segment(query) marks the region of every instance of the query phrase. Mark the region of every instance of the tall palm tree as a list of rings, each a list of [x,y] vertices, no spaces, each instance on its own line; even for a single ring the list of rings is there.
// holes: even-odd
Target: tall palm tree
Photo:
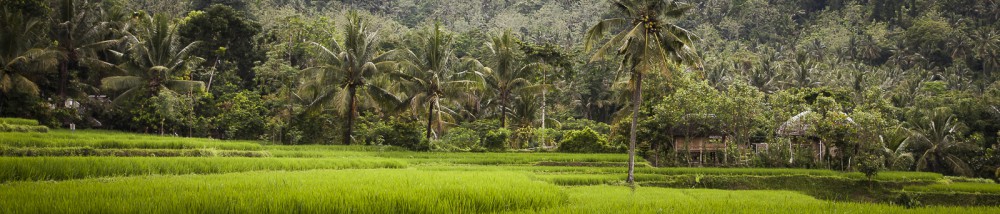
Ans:
[[[3,97],[13,93],[22,93],[34,96],[39,96],[39,86],[35,83],[38,72],[48,70],[55,67],[60,56],[56,50],[49,48],[39,48],[48,45],[44,39],[45,26],[43,20],[4,9],[0,9],[0,63],[4,63],[0,67],[0,99],[8,99]]]
[[[181,74],[189,72],[198,63],[199,59],[188,55],[198,43],[181,44],[177,39],[175,27],[170,25],[170,20],[167,16],[160,14],[152,15],[145,14],[135,17],[136,28],[126,34],[127,49],[126,54],[127,62],[118,67],[128,75],[107,77],[102,80],[102,86],[105,90],[118,91],[124,91],[113,100],[119,104],[124,101],[147,96],[155,96],[162,93],[191,94],[203,92],[205,87],[203,82],[199,81],[185,80]]]
[[[120,43],[121,39],[108,37],[113,30],[115,23],[103,20],[105,14],[99,3],[84,1],[62,0],[60,4],[60,13],[54,18],[51,36],[58,44],[57,49],[66,57],[61,59],[59,63],[59,92],[60,99],[65,99],[67,94],[67,86],[70,86],[72,76],[69,70],[90,69],[109,69],[115,66],[98,58],[98,53]]]
[[[546,121],[547,93],[551,85],[548,77],[554,75],[557,77],[562,73],[572,68],[571,56],[561,51],[558,45],[548,43],[543,45],[523,44],[522,49],[525,53],[527,59],[538,66],[530,66],[537,68],[536,71],[541,77],[541,81],[539,85],[542,87],[541,116],[541,125],[542,129],[546,129]],[[543,135],[543,141],[545,140]]]
[[[469,58],[462,59],[462,61],[455,56],[452,49],[453,36],[443,31],[438,23],[433,28],[419,33],[418,40],[413,42],[416,46],[407,53],[409,60],[400,63],[401,72],[394,74],[407,82],[401,87],[404,91],[413,92],[405,103],[410,105],[414,113],[418,112],[418,107],[427,106],[427,120],[426,135],[428,139],[441,132],[446,120],[451,119],[456,112],[439,103],[442,98],[449,99],[462,97],[465,92],[482,87],[483,77],[478,71],[485,68],[477,60]],[[431,127],[436,124],[436,128]]]
[[[595,43],[601,41],[605,33],[615,30],[624,29],[596,49],[591,61],[603,60],[607,52],[613,48],[617,48],[617,54],[622,56],[618,73],[630,73],[630,84],[632,88],[632,117],[629,152],[628,176],[627,180],[630,184],[634,182],[634,170],[636,138],[636,131],[639,107],[641,100],[641,89],[643,73],[658,69],[667,76],[676,69],[675,63],[691,65],[701,68],[701,61],[693,45],[697,37],[690,32],[669,22],[680,18],[690,10],[693,6],[669,0],[613,0],[612,3],[622,17],[602,20],[589,29],[585,37],[585,47],[589,52]]]
[[[494,92],[499,101],[500,109],[500,124],[501,128],[506,128],[506,119],[510,110],[511,101],[514,95],[512,93],[518,89],[532,84],[526,79],[529,74],[529,68],[519,65],[517,52],[518,50],[516,46],[518,42],[509,29],[500,35],[492,37],[490,42],[486,43],[492,55],[492,63],[491,68],[486,71],[486,82]]]
[[[371,79],[380,77],[382,73],[390,70],[395,66],[395,62],[391,61],[394,51],[381,53],[377,50],[378,42],[376,33],[369,31],[368,22],[355,11],[351,11],[347,13],[347,23],[345,27],[344,42],[340,43],[335,40],[331,39],[329,44],[325,45],[313,42],[313,44],[321,49],[322,61],[320,65],[304,69],[306,74],[314,75],[317,84],[325,86],[321,93],[309,107],[314,108],[319,108],[323,106],[331,105],[346,117],[342,142],[346,145],[351,144],[353,128],[358,112],[359,95],[368,98],[366,103],[375,103],[380,106],[398,105],[399,99],[384,89],[370,82]]]

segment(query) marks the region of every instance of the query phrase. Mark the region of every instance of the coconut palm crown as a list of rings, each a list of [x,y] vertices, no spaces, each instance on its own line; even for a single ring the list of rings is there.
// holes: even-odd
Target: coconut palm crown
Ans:
[[[667,77],[678,69],[677,65],[687,65],[701,68],[702,64],[699,56],[694,46],[694,41],[698,39],[694,34],[670,22],[680,18],[694,6],[670,0],[615,0],[611,3],[621,17],[602,20],[589,29],[585,37],[585,47],[589,53],[597,42],[605,41],[595,51],[590,61],[596,61],[605,59],[607,53],[614,48],[617,56],[621,56],[620,66],[618,70],[619,75],[625,73],[630,75],[629,83],[632,87],[632,119],[630,135],[628,174],[627,182],[634,183],[634,159],[636,143],[636,130],[639,106],[641,99],[641,86],[643,74],[657,69]],[[603,41],[604,35],[613,31],[618,31],[609,40]]]

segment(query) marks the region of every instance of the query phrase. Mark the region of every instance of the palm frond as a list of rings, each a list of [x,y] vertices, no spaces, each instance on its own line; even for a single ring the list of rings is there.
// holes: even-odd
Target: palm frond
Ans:
[[[599,42],[607,32],[625,25],[627,24],[627,20],[623,18],[614,18],[612,19],[606,19],[599,22],[590,28],[585,35],[584,42],[585,51],[589,52],[595,43]]]

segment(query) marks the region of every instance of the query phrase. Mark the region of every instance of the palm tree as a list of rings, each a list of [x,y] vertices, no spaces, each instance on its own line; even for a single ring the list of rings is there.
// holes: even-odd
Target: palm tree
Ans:
[[[343,44],[331,39],[329,44],[325,45],[313,42],[313,44],[321,49],[323,63],[317,66],[306,68],[304,72],[311,75],[323,89],[312,103],[309,108],[318,108],[327,105],[331,105],[347,118],[344,124],[343,144],[347,145],[351,144],[353,127],[358,113],[358,105],[359,95],[370,99],[365,100],[376,103],[380,106],[398,105],[399,99],[384,89],[370,82],[371,79],[379,77],[380,72],[389,71],[395,64],[391,59],[394,51],[380,53],[375,49],[378,45],[377,34],[368,30],[368,22],[355,11],[348,11]]]
[[[1000,68],[1000,33],[995,30],[978,30],[971,36],[974,41],[973,48],[974,55],[982,61],[983,74],[988,77],[993,72]]]
[[[911,131],[899,125],[898,125],[888,130],[882,135],[879,136],[881,145],[881,149],[882,155],[886,157],[885,162],[886,168],[890,170],[909,170],[911,167],[914,160],[913,153],[907,151],[909,148],[910,137]]]
[[[407,52],[409,60],[400,63],[401,67],[401,72],[394,74],[407,82],[401,87],[404,91],[413,92],[405,103],[410,105],[414,113],[418,112],[418,107],[427,106],[427,120],[426,135],[428,139],[442,131],[445,120],[453,120],[454,111],[440,104],[442,98],[449,99],[462,97],[468,91],[482,87],[483,77],[478,71],[485,68],[476,60],[469,57],[460,62],[453,53],[452,47],[453,35],[443,32],[439,24],[435,24],[434,27],[418,34],[418,41],[412,42],[418,46]],[[437,125],[433,130],[432,125]]]
[[[667,76],[676,68],[673,63],[692,65],[701,68],[701,62],[693,46],[693,41],[698,38],[690,32],[669,22],[678,19],[690,10],[693,6],[669,0],[612,0],[613,4],[623,17],[602,20],[589,29],[585,38],[585,47],[589,52],[594,44],[602,39],[605,33],[624,27],[625,28],[597,49],[590,61],[603,60],[607,52],[613,48],[617,48],[617,54],[622,57],[618,73],[629,73],[632,90],[632,117],[629,152],[628,176],[627,180],[631,185],[634,181],[634,160],[636,141],[636,130],[639,107],[641,100],[641,89],[643,73],[658,69]]]
[[[548,80],[549,75],[557,75],[568,70],[572,69],[572,63],[570,60],[571,56],[561,51],[559,47],[550,43],[542,45],[523,44],[522,49],[525,53],[529,61],[534,61],[532,62],[538,66],[530,66],[537,68],[537,72],[541,77],[540,85],[542,89],[541,114],[541,128],[546,129],[546,122],[547,93],[551,85]],[[545,141],[545,136],[542,136],[542,140]]]
[[[38,48],[45,45],[47,41],[43,41],[45,25],[42,20],[3,9],[0,12],[0,60],[3,64],[0,69],[0,96],[15,93],[23,93],[35,96],[39,96],[39,88],[33,79],[35,72],[49,70],[57,64],[60,57],[59,52],[49,48]]]
[[[966,163],[957,155],[950,153],[954,150],[967,145],[963,142],[956,139],[957,131],[959,125],[957,119],[952,116],[944,117],[941,113],[935,112],[923,121],[919,121],[913,124],[915,129],[911,138],[914,149],[914,153],[921,154],[916,163],[916,171],[923,171],[927,170],[931,171],[940,172],[949,171],[958,175],[969,176],[973,174],[970,166]]]
[[[57,49],[66,57],[61,59],[59,63],[59,93],[60,99],[66,99],[67,88],[71,83],[70,69],[77,70],[82,68],[91,69],[108,69],[115,66],[98,58],[98,53],[120,43],[121,39],[108,39],[108,35],[113,29],[114,23],[101,20],[104,12],[98,3],[84,1],[62,0],[60,6],[60,13],[53,21],[52,37],[58,44]]]
[[[526,79],[529,68],[517,65],[518,57],[516,53],[517,50],[515,46],[518,42],[509,29],[499,36],[495,36],[486,44],[493,56],[493,60],[492,69],[488,69],[486,73],[486,82],[494,92],[499,100],[500,110],[500,128],[506,128],[506,120],[510,107],[513,96],[512,92],[520,88],[527,86],[532,84]]]
[[[153,16],[143,15],[135,18],[137,27],[133,32],[128,32],[125,38],[127,43],[127,62],[119,67],[130,75],[106,77],[102,81],[102,87],[107,90],[116,91],[124,91],[114,99],[115,103],[145,96],[155,96],[162,93],[191,94],[203,92],[205,87],[203,82],[199,81],[185,80],[181,74],[189,72],[199,60],[188,55],[198,43],[180,44],[175,35],[177,29],[170,25],[168,16],[157,14]]]

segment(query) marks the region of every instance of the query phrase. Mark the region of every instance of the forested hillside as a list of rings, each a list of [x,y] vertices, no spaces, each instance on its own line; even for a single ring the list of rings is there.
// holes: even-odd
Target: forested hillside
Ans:
[[[588,43],[588,33],[604,19],[623,16],[608,0],[371,0],[316,1],[304,0],[114,0],[94,1],[46,0],[0,0],[0,59],[3,63],[0,85],[0,116],[36,119],[53,128],[70,126],[185,136],[259,140],[282,144],[390,144],[417,150],[462,151],[555,149],[576,152],[624,152],[629,139],[633,103],[639,103],[637,129],[638,153],[657,166],[709,165],[736,166],[822,168],[857,170],[868,168],[941,172],[946,174],[997,178],[1000,161],[1000,82],[1000,0],[694,0],[680,4],[676,19],[664,20],[691,34],[692,64],[663,57],[664,63],[641,77],[642,100],[633,99],[634,79],[612,34],[598,34]],[[679,137],[718,132],[725,137],[722,148],[734,148],[708,157],[672,143]],[[802,141],[819,142],[825,150],[817,153],[795,146]],[[626,25],[605,25],[610,33],[628,30]]]

